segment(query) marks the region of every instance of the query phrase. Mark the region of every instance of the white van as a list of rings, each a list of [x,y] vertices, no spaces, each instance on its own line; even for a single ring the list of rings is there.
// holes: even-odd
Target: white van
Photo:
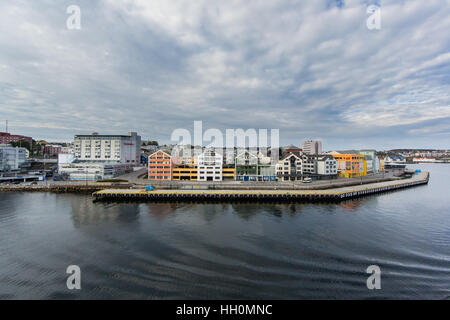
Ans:
[[[311,183],[312,182],[312,178],[306,177],[308,178],[304,178],[302,182],[305,183]]]

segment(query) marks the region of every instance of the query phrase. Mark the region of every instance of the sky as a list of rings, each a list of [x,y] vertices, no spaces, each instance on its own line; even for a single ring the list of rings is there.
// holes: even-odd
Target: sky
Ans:
[[[203,121],[203,129],[279,129],[281,145],[300,145],[304,139],[322,139],[324,150],[368,148],[383,150],[394,148],[450,148],[450,0],[371,1],[349,0],[334,1],[330,0],[254,1],[175,0],[23,1],[0,1],[0,131],[4,131],[5,120],[9,120],[9,132],[49,141],[72,141],[74,135],[92,132],[122,134],[135,130],[144,138],[169,144],[172,131],[180,127],[193,131],[194,120]],[[367,7],[374,4],[380,7],[380,29],[369,29]],[[72,15],[66,11],[71,4],[80,7],[80,29],[67,29],[67,19]]]

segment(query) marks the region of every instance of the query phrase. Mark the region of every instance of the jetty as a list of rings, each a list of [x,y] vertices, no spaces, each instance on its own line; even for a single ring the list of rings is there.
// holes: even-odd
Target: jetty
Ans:
[[[96,200],[123,201],[137,200],[150,201],[258,201],[256,202],[270,201],[329,202],[327,201],[336,202],[364,196],[427,184],[429,180],[429,172],[419,172],[406,179],[368,184],[357,185],[321,190],[260,190],[256,189],[244,190],[194,190],[172,189],[156,189],[149,191],[142,189],[106,189],[94,192],[92,195]]]

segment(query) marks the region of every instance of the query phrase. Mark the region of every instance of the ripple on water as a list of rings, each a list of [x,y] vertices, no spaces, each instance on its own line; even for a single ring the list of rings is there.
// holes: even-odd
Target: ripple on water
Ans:
[[[200,299],[282,299],[421,298],[444,299],[449,298],[450,260],[450,201],[445,192],[450,175],[447,166],[433,165],[425,168],[432,171],[432,185],[358,199],[337,204],[153,203],[93,203],[91,197],[66,194],[28,194],[12,193],[2,194],[0,200],[0,299],[32,298],[78,299],[83,298],[173,299],[177,298]],[[81,265],[82,273],[82,291],[69,293],[65,286],[67,275],[65,271],[69,264]],[[366,268],[373,264],[379,265],[382,271],[382,290],[368,290]]]

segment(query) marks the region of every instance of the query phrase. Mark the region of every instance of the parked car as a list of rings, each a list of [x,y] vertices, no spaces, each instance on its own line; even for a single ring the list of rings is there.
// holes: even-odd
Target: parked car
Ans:
[[[305,183],[311,183],[312,182],[312,178],[304,178],[302,182]]]

